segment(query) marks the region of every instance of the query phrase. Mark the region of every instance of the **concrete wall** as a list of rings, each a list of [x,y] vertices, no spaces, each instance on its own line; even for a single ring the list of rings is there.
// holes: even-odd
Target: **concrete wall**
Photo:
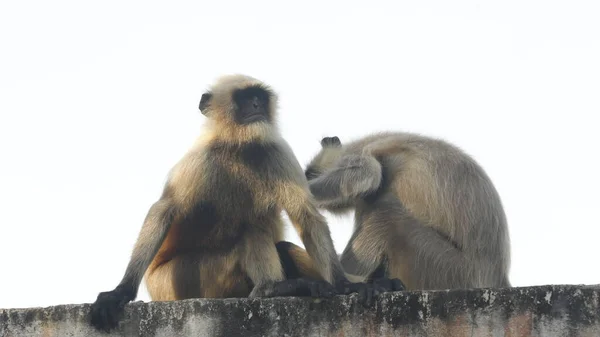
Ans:
[[[170,302],[131,303],[126,308],[126,318],[113,336],[353,336],[548,336],[600,336],[600,286],[541,286],[521,288],[388,293],[382,296],[372,308],[365,308],[358,304],[354,295],[321,301],[304,298],[193,300]],[[107,336],[93,330],[88,323],[89,304],[79,305],[63,305],[46,308],[12,309],[0,310],[0,337],[32,336]]]

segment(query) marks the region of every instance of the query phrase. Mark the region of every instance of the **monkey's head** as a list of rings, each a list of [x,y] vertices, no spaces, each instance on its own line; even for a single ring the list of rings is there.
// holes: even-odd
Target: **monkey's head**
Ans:
[[[340,140],[336,135],[331,137],[324,137],[321,141],[321,149],[309,163],[305,171],[305,176],[309,181],[318,177],[327,170],[333,167],[338,159],[340,158],[342,150],[342,144]]]
[[[199,106],[201,113],[208,118],[217,129],[216,131],[225,137],[231,137],[235,140],[242,140],[242,138],[252,138],[270,133],[269,128],[275,124],[278,97],[276,93],[266,84],[256,79],[246,75],[236,74],[221,77],[202,95]]]

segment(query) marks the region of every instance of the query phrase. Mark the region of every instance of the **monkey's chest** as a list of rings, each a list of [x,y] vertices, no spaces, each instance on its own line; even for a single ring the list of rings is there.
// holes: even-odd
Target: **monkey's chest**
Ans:
[[[278,224],[274,220],[278,214],[273,210],[256,210],[253,206],[254,202],[251,196],[230,195],[227,199],[205,200],[198,202],[192,211],[173,224],[169,232],[167,241],[175,251],[214,252],[218,253],[230,251],[243,242],[248,234],[255,231],[269,231],[269,224]]]
[[[174,222],[168,236],[167,244],[180,251],[211,252],[229,251],[242,242],[251,231],[258,230],[269,232],[272,226],[276,226],[278,222],[273,220],[279,216],[278,210],[272,206],[272,184],[265,166],[269,166],[271,155],[261,147],[257,149],[250,147],[250,149],[220,145],[210,149],[207,157],[212,159],[204,164],[203,181],[198,190],[190,191],[188,198],[194,199],[194,206],[185,213],[179,220]]]

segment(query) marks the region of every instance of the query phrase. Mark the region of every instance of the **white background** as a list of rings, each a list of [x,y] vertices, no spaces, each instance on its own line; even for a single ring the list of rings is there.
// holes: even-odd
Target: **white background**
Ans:
[[[168,170],[192,144],[204,120],[197,108],[202,91],[219,75],[240,72],[262,79],[279,91],[281,97],[280,128],[303,165],[318,150],[320,137],[336,135],[344,141],[378,130],[406,130],[448,139],[475,157],[491,176],[504,202],[512,240],[511,282],[517,286],[558,283],[599,283],[598,252],[599,139],[597,115],[600,110],[600,2],[594,0],[424,1],[327,1],[277,2],[257,1],[10,1],[0,3],[0,266],[0,308],[93,302],[98,292],[112,289],[120,280],[146,211],[160,194]],[[350,235],[351,217],[336,218],[328,214],[337,250],[341,251]],[[150,300],[143,286],[138,299]],[[290,227],[289,239],[300,243]]]

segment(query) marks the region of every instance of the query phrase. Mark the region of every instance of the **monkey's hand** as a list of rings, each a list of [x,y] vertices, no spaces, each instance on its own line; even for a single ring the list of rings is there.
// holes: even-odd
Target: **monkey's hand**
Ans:
[[[339,159],[334,168],[327,171],[322,175],[309,181],[309,189],[319,204],[342,204],[353,203],[356,199],[364,197],[378,190],[382,181],[382,169],[381,165],[376,158],[370,156],[352,155],[346,155]]]
[[[101,292],[91,307],[91,324],[97,329],[101,331],[109,332],[117,327],[119,320],[123,314],[125,304],[131,301],[135,298],[135,294],[131,291],[119,286],[110,292]]]
[[[332,285],[325,281],[311,280],[304,278],[299,278],[280,281],[273,283],[267,283],[261,286],[258,286],[253,289],[249,297],[284,297],[293,296],[304,297],[327,298],[334,296],[336,294],[336,290]]]

